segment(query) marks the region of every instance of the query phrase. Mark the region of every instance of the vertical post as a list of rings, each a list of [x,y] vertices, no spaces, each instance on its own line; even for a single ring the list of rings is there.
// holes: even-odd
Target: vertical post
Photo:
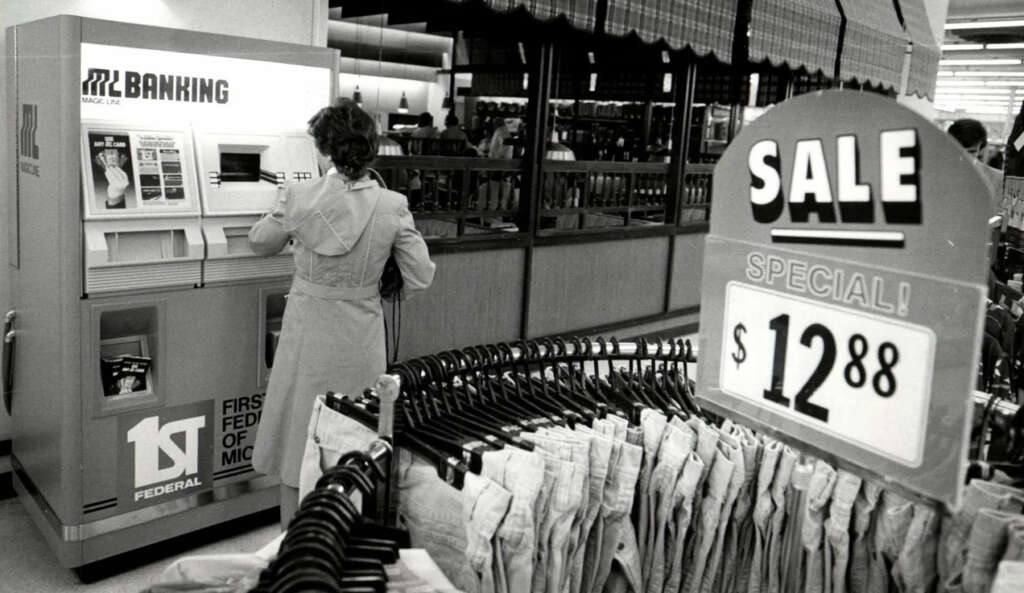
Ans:
[[[649,99],[645,102],[644,109],[642,126],[641,139],[642,145],[644,149],[651,144],[651,128],[653,116],[653,102]],[[649,92],[653,92],[653,89],[649,89]]]
[[[456,76],[457,54],[461,34],[461,30],[456,30],[453,36],[452,47],[449,69],[449,91],[448,95],[451,103],[450,104],[449,113],[455,113],[456,89]]]
[[[546,152],[546,131],[550,106],[549,102],[553,65],[554,45],[545,41],[535,45],[534,59],[529,61],[527,124],[527,135],[523,163],[523,174],[518,225],[521,231],[527,233],[527,243],[524,261],[524,276],[520,334],[523,339],[528,338],[534,240],[539,224],[543,179],[543,164]]]
[[[671,149],[667,183],[668,194],[665,207],[665,224],[675,226],[679,224],[681,206],[686,193],[685,176],[690,142],[692,113],[697,73],[696,62],[688,59],[674,69],[672,95],[675,108],[671,131]],[[663,311],[668,312],[671,308],[671,297],[674,273],[675,246],[676,240],[674,235],[669,237],[665,288]]]
[[[678,67],[674,73],[672,94],[675,111],[671,131],[671,145],[669,170],[667,182],[669,194],[666,204],[665,225],[677,225],[685,190],[685,171],[688,158],[690,140],[693,103],[697,73],[696,63],[688,59]]]

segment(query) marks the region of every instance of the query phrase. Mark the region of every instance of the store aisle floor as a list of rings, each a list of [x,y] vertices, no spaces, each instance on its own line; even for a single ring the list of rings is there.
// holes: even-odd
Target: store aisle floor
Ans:
[[[252,552],[262,547],[279,533],[276,509],[251,517],[222,529],[210,530],[198,536],[195,547],[186,540],[177,540],[168,545],[160,545],[149,548],[133,556],[123,558],[123,563],[116,568],[121,571],[124,564],[130,564],[131,568],[90,584],[83,584],[74,571],[61,567],[17,499],[0,500],[0,593],[57,593],[70,592],[137,593],[149,587],[171,561],[182,556],[198,554]]]

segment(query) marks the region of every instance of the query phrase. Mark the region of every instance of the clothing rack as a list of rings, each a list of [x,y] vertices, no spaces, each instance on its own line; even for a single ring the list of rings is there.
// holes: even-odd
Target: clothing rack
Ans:
[[[569,363],[592,362],[633,362],[641,360],[691,364],[695,364],[697,360],[692,343],[688,340],[674,340],[664,341],[659,338],[652,340],[619,341],[615,338],[590,340],[584,337],[549,338],[511,343],[471,346],[458,351],[451,351],[440,354],[450,360],[453,353],[467,354],[460,365],[445,367],[442,374],[433,377],[449,380],[460,374],[489,370],[497,370],[502,365],[520,364],[550,366]],[[399,384],[405,379],[409,379],[406,363],[395,364],[387,376]],[[418,377],[427,378],[428,371],[420,368]]]
[[[976,410],[981,407],[980,420],[976,428],[976,436],[972,443],[973,456],[967,479],[976,478],[990,479],[997,469],[1016,479],[1024,478],[1024,413],[1020,411],[1020,406],[995,395],[974,390],[972,398]],[[994,437],[992,429],[995,425],[999,427],[1001,433],[998,439]],[[997,441],[1000,445],[995,452],[993,446]]]
[[[594,377],[608,378],[610,391],[628,382],[616,370],[616,364],[628,365],[629,377],[660,364],[663,369],[671,365],[673,376],[680,378],[688,395],[679,394],[674,407],[666,406],[666,412],[703,414],[692,398],[693,382],[689,379],[688,366],[696,361],[692,345],[688,340],[645,340],[624,341],[570,337],[559,337],[470,347],[405,361],[392,367],[388,376],[399,388],[403,396],[399,408],[405,426],[415,429],[400,432],[398,444],[416,452],[433,463],[440,478],[456,488],[462,488],[466,474],[479,464],[484,445],[461,447],[461,456],[441,453],[415,433],[416,426],[423,427],[457,410],[475,409],[484,414],[491,406],[530,401],[525,392],[541,391],[566,405],[555,414],[567,418],[571,426],[580,421],[590,424],[595,415],[574,411],[571,399],[560,387],[581,388]],[[636,425],[645,404],[634,400],[628,404],[629,419]],[[520,382],[504,383],[508,373],[521,377],[534,377],[540,384],[523,387]],[[517,436],[505,436],[506,441],[529,451],[532,447]],[[606,403],[596,405],[600,419],[612,410]],[[428,387],[434,388],[441,397],[420,397]],[[550,389],[546,378],[558,377]],[[373,402],[364,402],[365,409],[372,412]],[[361,420],[365,424],[372,422],[372,415]],[[600,372],[599,364],[607,365],[605,373]],[[443,400],[444,410],[438,408],[438,399]],[[592,374],[587,374],[585,365],[591,365]],[[359,410],[345,411],[357,417]],[[647,407],[658,407],[648,400]]]
[[[262,573],[253,593],[284,593],[290,591],[336,591],[378,589],[386,579],[384,565],[396,561],[398,547],[409,547],[408,534],[401,530],[387,528],[369,521],[352,500],[352,496],[359,493],[367,502],[374,493],[386,492],[382,505],[369,505],[380,515],[387,507],[391,481],[389,471],[393,457],[394,405],[398,390],[384,388],[379,391],[380,408],[377,438],[363,451],[354,451],[343,455],[336,466],[325,472],[312,492],[303,499],[295,516],[289,524],[276,558]]]

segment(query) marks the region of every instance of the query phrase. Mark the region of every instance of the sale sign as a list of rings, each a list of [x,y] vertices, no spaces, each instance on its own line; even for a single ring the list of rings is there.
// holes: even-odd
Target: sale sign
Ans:
[[[826,459],[899,484],[923,496],[957,505],[965,468],[970,405],[982,329],[987,261],[985,246],[990,204],[985,185],[963,150],[932,123],[887,98],[860,92],[822,92],[797,97],[770,110],[732,142],[715,169],[711,230],[706,240],[701,319],[701,349],[698,396],[714,411],[745,422]]]

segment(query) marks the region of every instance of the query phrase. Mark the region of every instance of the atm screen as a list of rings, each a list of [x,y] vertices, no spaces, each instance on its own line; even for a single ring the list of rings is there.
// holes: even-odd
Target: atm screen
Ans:
[[[238,153],[220,152],[220,167],[221,175],[220,177],[223,182],[256,182],[260,181],[260,154],[256,153]]]

